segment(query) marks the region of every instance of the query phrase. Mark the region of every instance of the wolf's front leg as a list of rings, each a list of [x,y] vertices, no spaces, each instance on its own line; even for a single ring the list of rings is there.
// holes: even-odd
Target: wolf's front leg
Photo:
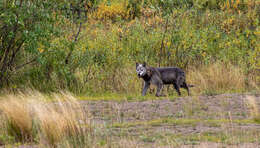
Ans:
[[[145,81],[144,84],[144,86],[142,92],[142,96],[145,96],[148,88],[149,88],[150,84],[150,83]]]

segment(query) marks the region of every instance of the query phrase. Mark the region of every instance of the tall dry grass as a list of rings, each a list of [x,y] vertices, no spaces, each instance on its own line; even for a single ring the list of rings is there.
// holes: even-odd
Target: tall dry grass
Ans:
[[[2,112],[1,116],[3,116],[4,120],[5,133],[11,136],[15,137],[16,141],[25,142],[37,142],[41,144],[52,146],[58,146],[62,143],[67,143],[67,147],[73,147],[73,145],[86,145],[89,137],[90,131],[90,125],[89,114],[85,111],[71,94],[67,93],[63,93],[59,95],[55,94],[50,97],[54,98],[55,102],[48,101],[48,97],[36,92],[30,92],[26,94],[12,95],[8,95],[0,98],[0,112]]]
[[[5,126],[7,130],[7,133],[15,137],[16,140],[23,141],[32,141],[33,139],[33,124],[32,126],[33,119],[31,115],[30,114],[30,107],[25,103],[23,98],[19,98],[13,99],[16,97],[13,95],[9,95],[4,98],[4,100],[1,100],[0,105],[0,109],[3,113],[5,116]],[[4,101],[7,100],[9,101]]]
[[[255,84],[253,80],[250,80],[253,78],[248,78],[243,71],[241,67],[238,67],[231,64],[225,64],[220,62],[216,62],[216,63],[198,68],[198,69],[193,67],[188,70],[187,75],[188,82],[195,85],[195,87],[191,90],[196,94],[206,94],[208,95],[217,93],[236,92],[240,92],[247,91],[251,88],[258,89]]]
[[[255,121],[260,122],[260,119],[259,108],[255,97],[251,96],[246,96],[245,101],[248,107],[250,115],[250,117],[254,119]]]

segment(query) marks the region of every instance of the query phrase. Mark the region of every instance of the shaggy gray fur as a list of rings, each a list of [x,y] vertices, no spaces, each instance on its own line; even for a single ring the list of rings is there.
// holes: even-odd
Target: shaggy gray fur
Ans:
[[[144,81],[144,87],[142,91],[142,95],[145,96],[148,88],[149,88],[150,84],[156,85],[157,87],[156,96],[161,96],[160,93],[162,89],[164,84],[173,84],[174,87],[179,95],[181,95],[180,88],[184,88],[187,90],[188,94],[189,95],[190,95],[189,91],[189,87],[193,87],[193,85],[190,85],[188,86],[185,79],[185,74],[183,70],[179,68],[173,67],[158,68],[150,67],[147,66],[146,63],[140,64],[141,63],[136,63],[136,70],[138,77],[143,79]]]

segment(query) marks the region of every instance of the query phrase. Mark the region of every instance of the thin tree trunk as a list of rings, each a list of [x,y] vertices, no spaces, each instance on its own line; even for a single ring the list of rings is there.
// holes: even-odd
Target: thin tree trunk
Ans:
[[[168,24],[168,17],[166,21],[165,29],[162,40],[161,45],[159,59],[159,63],[158,67],[162,66],[161,65],[162,55],[162,51],[164,47],[164,42],[165,36],[167,32]]]
[[[0,70],[0,87],[2,84],[4,75],[7,70],[8,60],[9,54],[11,50],[12,44],[14,42],[15,36],[10,40],[9,45],[5,51],[2,64],[1,66],[2,66]],[[15,31],[16,33],[16,28]]]
[[[8,57],[11,50],[14,44],[14,40],[15,40],[18,27],[18,23],[17,25],[18,22],[16,22],[16,23],[13,30],[14,34],[14,35],[8,43],[8,46],[5,51],[2,63],[0,71],[0,87],[3,86],[3,81],[5,73],[6,72],[8,67],[7,68],[8,62]]]
[[[74,50],[74,46],[73,44],[76,42],[77,42],[79,34],[81,31],[82,23],[81,21],[78,29],[78,31],[71,46],[73,46],[73,47],[71,47],[70,51],[66,58],[65,59],[65,63],[68,64],[69,63],[69,59],[72,54],[73,50]]]
[[[13,50],[13,53],[11,59],[8,64],[8,67],[10,67],[10,69],[13,64],[15,58],[18,52],[21,48],[25,40],[23,40],[20,44],[16,49],[17,50]]]

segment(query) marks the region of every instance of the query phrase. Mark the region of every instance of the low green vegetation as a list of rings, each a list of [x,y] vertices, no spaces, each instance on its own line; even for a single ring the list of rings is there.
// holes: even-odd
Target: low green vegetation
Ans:
[[[173,134],[169,133],[163,134],[159,136],[153,136],[156,137],[156,140],[160,140],[160,144],[162,145],[166,145],[170,142],[165,141],[169,139],[174,139],[173,143],[174,143],[175,146],[179,146],[184,144],[191,145],[197,145],[201,143],[206,142],[220,143],[223,145],[227,144],[228,145],[232,145],[230,144],[236,145],[244,143],[258,143],[260,142],[259,139],[258,139],[254,137],[259,137],[259,135],[257,132],[251,131],[233,131],[233,133],[232,134],[227,132],[205,132],[194,134],[187,135],[179,134]]]
[[[157,97],[153,94],[149,94],[146,96],[142,96],[139,94],[122,94],[110,93],[106,93],[97,95],[99,94],[90,95],[86,94],[78,96],[79,101],[80,100],[91,101],[115,101],[119,102],[128,101],[128,102],[139,101],[156,100],[169,99],[173,101],[174,100],[178,97],[177,93],[174,95],[167,96],[163,97]]]
[[[187,125],[191,126],[195,126],[199,124],[204,124],[205,126],[216,127],[220,127],[222,123],[223,124],[227,124],[228,123],[233,124],[237,124],[241,125],[246,124],[260,124],[259,122],[253,119],[248,119],[240,120],[238,119],[230,121],[231,120],[225,119],[211,119],[207,120],[199,119],[188,119],[180,118],[182,119],[170,118],[163,118],[161,119],[157,119],[149,121],[139,121],[131,123],[132,122],[124,123],[113,123],[112,127],[115,128],[125,128],[141,126],[155,126],[168,125],[175,126],[180,125],[184,126]]]

